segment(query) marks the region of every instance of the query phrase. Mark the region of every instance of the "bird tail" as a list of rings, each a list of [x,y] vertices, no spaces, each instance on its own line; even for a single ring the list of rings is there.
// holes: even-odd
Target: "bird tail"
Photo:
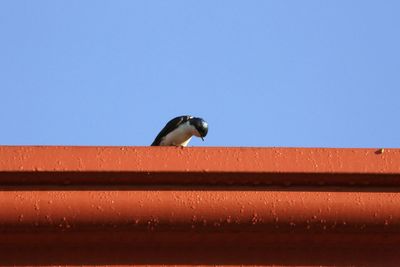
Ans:
[[[155,141],[157,140],[153,141],[153,143],[149,146],[159,146],[158,142]]]

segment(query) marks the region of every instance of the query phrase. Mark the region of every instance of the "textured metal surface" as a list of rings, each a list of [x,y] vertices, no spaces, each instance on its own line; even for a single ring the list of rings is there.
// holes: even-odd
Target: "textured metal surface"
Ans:
[[[234,184],[245,185],[281,185],[285,186],[296,185],[313,185],[317,186],[326,185],[340,186],[344,185],[381,186],[400,186],[400,149],[360,149],[288,148],[216,148],[136,147],[0,147],[0,184],[41,184],[71,185],[76,184],[121,184],[128,185],[159,184],[226,185]]]
[[[83,230],[94,226],[101,229],[140,231],[164,231],[239,232],[254,231],[261,232],[288,231],[293,233],[304,232],[321,232],[400,233],[400,193],[356,192],[295,192],[273,191],[234,191],[156,190],[151,190],[101,191],[6,191],[0,192],[0,231],[34,230],[35,228],[62,231]]]
[[[314,148],[242,148],[194,147],[190,148],[176,147],[22,147],[2,146],[0,150],[0,170],[5,171],[103,171],[168,172],[181,171],[202,172],[291,172],[300,173],[309,172],[332,173],[399,173],[400,149],[385,149],[383,154],[377,149],[336,149]]]
[[[132,264],[155,265],[251,265],[311,266],[322,265],[398,266],[400,259],[400,149],[376,150],[372,149],[225,148],[64,147],[0,147],[0,265],[128,265]]]

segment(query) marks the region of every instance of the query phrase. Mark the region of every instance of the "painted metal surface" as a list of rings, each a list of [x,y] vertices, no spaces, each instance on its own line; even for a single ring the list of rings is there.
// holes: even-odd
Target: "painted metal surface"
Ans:
[[[128,229],[134,231],[150,230],[155,231],[169,231],[170,229],[182,231],[216,231],[220,232],[243,231],[274,232],[277,228],[283,231],[310,232],[349,232],[400,233],[400,193],[366,192],[295,192],[252,190],[248,191],[232,190],[203,191],[191,190],[157,190],[151,188],[147,190],[132,189],[121,191],[80,191],[76,190],[70,191],[59,190],[55,191],[0,191],[0,224],[1,230],[6,231],[9,226],[11,230],[35,229],[35,227],[56,230],[81,230],[95,226],[100,226],[105,229]]]
[[[318,186],[324,185],[343,186],[400,186],[400,149],[338,149],[316,148],[210,148],[148,147],[22,147],[2,146],[0,150],[0,183],[4,184],[38,184],[60,185],[105,184],[142,185],[155,184],[174,185],[178,184],[197,185],[268,185],[278,185],[289,186],[293,185]]]
[[[351,149],[249,148],[183,148],[125,147],[0,147],[0,265],[128,265],[132,264],[155,265],[251,265],[311,266],[322,265],[398,266],[400,262],[400,199],[399,186],[400,150]]]
[[[385,149],[383,153],[378,149],[340,149],[318,148],[241,148],[199,147],[96,147],[37,147],[31,146],[25,147],[1,146],[0,151],[0,170],[5,171],[101,171],[172,172],[176,171],[181,172],[253,172],[257,173],[276,172],[287,172],[301,173],[308,172],[331,173],[400,173],[400,168],[398,161],[400,157],[400,149]]]

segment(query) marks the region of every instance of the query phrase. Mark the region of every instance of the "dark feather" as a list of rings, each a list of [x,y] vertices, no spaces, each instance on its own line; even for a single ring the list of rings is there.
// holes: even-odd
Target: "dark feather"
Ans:
[[[168,122],[165,126],[160,132],[155,139],[151,145],[152,146],[159,146],[162,140],[162,138],[166,136],[166,135],[174,130],[180,125],[188,121],[191,117],[192,116],[181,116],[174,118]]]

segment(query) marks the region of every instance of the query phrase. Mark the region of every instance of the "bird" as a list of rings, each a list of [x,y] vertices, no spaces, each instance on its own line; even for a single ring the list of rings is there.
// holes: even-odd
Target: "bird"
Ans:
[[[186,147],[191,139],[193,135],[199,137],[204,141],[204,137],[208,134],[208,125],[206,121],[201,118],[185,115],[183,116],[179,116],[171,119],[159,133],[156,137],[151,146],[177,146]]]

